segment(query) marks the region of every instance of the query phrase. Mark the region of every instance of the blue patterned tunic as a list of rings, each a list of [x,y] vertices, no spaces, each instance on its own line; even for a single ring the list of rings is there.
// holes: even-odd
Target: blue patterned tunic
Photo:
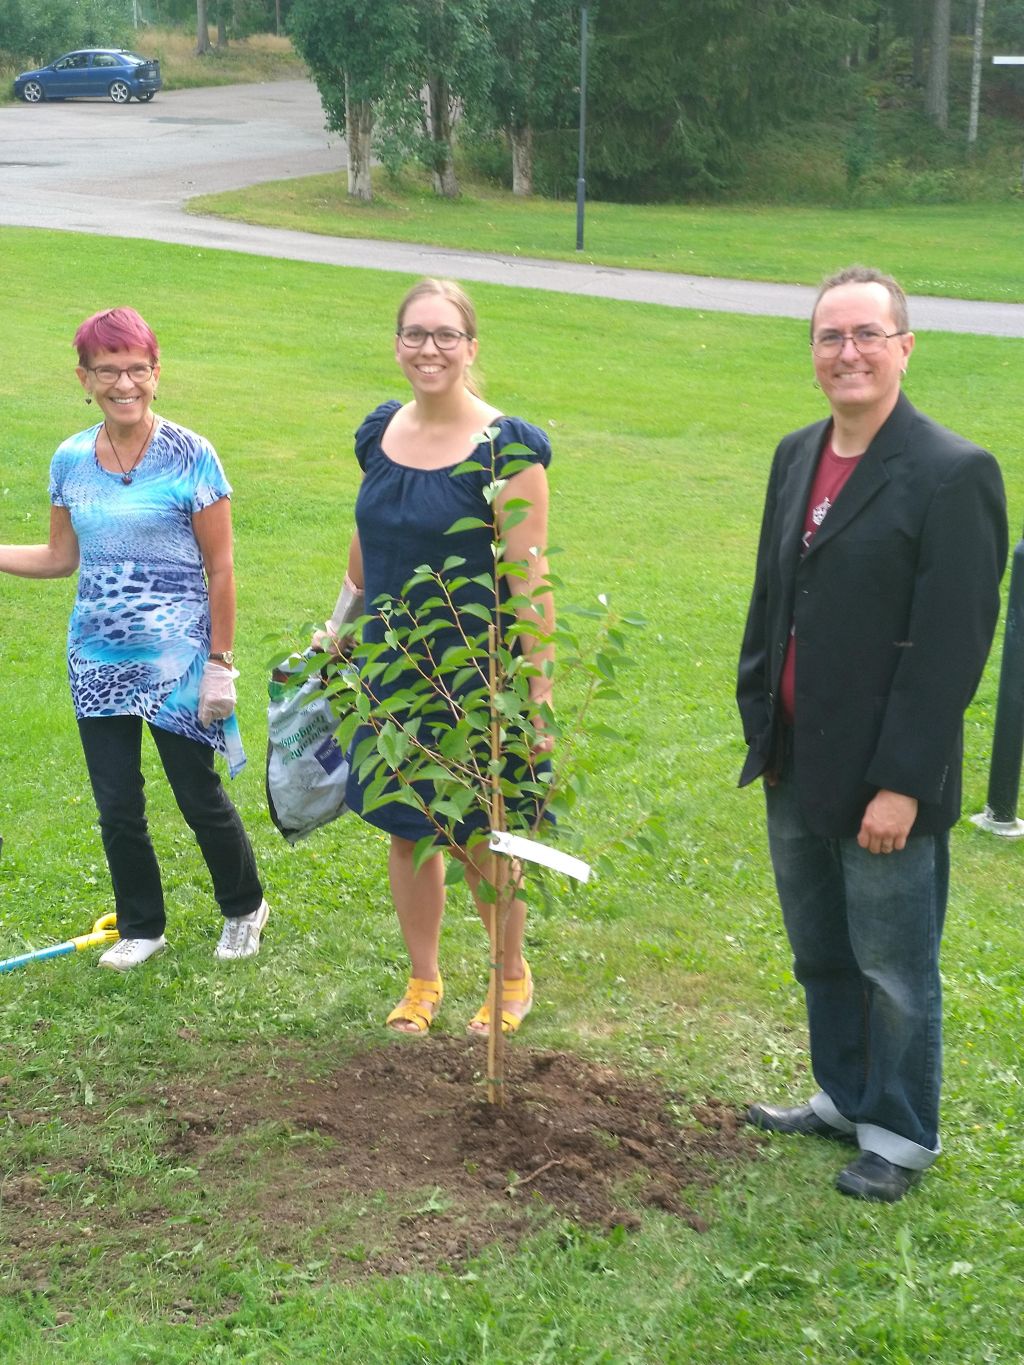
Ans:
[[[227,760],[232,777],[246,763],[234,716],[202,728],[197,718],[199,683],[210,645],[209,600],[201,555],[191,517],[232,492],[216,454],[205,438],[158,417],[150,445],[127,486],[119,473],[104,470],[95,456],[100,423],[63,441],[53,457],[50,474],[50,503],[68,509],[80,550],[78,590],[68,629],[68,671],[77,718],[135,715],[163,729],[216,748]]]

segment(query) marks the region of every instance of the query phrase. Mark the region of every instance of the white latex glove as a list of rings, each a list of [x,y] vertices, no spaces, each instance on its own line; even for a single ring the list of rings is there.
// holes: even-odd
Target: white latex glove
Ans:
[[[235,679],[239,676],[238,671],[211,660],[206,662],[200,681],[198,714],[199,724],[206,729],[213,720],[226,718],[231,715],[235,707],[236,699]]]
[[[356,587],[346,573],[333,611],[323,629],[314,632],[311,643],[314,650],[338,656],[350,654],[354,642],[350,632],[343,632],[342,627],[356,621],[364,612],[364,591]],[[343,639],[339,641],[339,635],[344,635]]]
[[[334,608],[326,624],[327,629],[333,634],[337,634],[341,626],[356,620],[363,614],[364,604],[364,591],[356,586],[346,573]]]

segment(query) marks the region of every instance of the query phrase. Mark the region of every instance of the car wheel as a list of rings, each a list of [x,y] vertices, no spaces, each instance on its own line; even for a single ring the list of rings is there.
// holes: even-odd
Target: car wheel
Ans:
[[[155,92],[150,91],[136,96],[136,99],[140,102],[148,102],[153,99]]]
[[[110,85],[108,93],[111,101],[117,104],[125,104],[129,102],[131,98],[131,91],[129,86],[122,80],[116,80]]]
[[[24,101],[30,103],[42,102],[45,98],[45,93],[41,84],[37,81],[32,80],[26,83],[21,93]]]

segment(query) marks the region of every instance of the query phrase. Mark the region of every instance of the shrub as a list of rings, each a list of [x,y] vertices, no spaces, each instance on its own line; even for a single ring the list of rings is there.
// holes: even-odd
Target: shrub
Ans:
[[[19,67],[51,61],[65,51],[79,46],[98,44],[116,47],[129,47],[134,34],[129,22],[129,8],[115,0],[0,0],[0,57]]]

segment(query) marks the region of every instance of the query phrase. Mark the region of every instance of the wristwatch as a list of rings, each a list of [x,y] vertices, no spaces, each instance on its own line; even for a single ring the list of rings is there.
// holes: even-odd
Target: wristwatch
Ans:
[[[234,664],[234,654],[232,650],[220,652],[211,652],[208,657],[212,660],[221,662],[230,667]]]

